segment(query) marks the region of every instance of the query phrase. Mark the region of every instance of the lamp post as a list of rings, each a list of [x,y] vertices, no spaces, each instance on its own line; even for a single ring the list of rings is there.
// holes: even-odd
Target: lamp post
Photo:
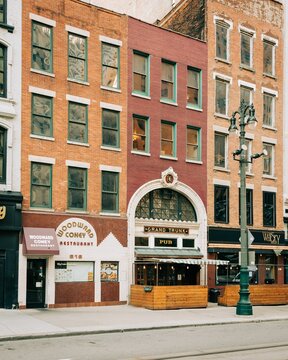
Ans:
[[[240,226],[241,248],[240,286],[240,290],[239,293],[240,297],[237,304],[236,313],[238,315],[252,315],[253,313],[252,305],[250,301],[249,282],[249,272],[248,268],[249,260],[247,220],[246,199],[246,166],[248,163],[252,163],[253,159],[259,158],[260,156],[265,155],[265,150],[261,153],[252,154],[249,160],[246,153],[247,147],[245,144],[245,127],[255,128],[257,121],[255,117],[255,109],[253,104],[248,105],[242,99],[239,109],[232,113],[230,120],[229,133],[238,132],[238,128],[236,123],[238,117],[240,148],[233,151],[233,159],[239,162],[240,170]]]

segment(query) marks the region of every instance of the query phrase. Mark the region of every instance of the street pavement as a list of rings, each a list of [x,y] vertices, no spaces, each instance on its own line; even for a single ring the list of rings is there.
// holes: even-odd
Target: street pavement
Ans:
[[[128,305],[83,307],[48,309],[40,309],[12,310],[0,309],[0,341],[62,336],[88,334],[155,329],[189,326],[217,325],[230,323],[271,321],[288,320],[288,305],[274,306],[253,306],[253,315],[248,316],[236,315],[236,308],[219,306],[214,303],[209,303],[208,308],[198,309],[158,310],[149,310]]]

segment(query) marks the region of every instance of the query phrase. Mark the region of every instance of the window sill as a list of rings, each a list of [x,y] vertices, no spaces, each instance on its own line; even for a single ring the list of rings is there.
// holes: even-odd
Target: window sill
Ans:
[[[186,108],[190,110],[194,110],[199,112],[203,112],[203,109],[198,107],[195,107],[191,105],[187,105]]]
[[[240,67],[239,65],[240,70],[247,70],[247,71],[255,73],[256,72],[255,69],[246,65],[241,64]]]
[[[203,161],[199,160],[192,160],[186,159],[187,164],[188,163],[202,165],[203,163]]]
[[[273,180],[277,180],[277,177],[276,177],[272,175],[262,175],[262,178],[265,179]]]
[[[72,141],[67,140],[67,144],[79,146],[85,147],[89,147],[91,146],[87,143],[83,143]]]
[[[137,155],[150,157],[151,155],[152,154],[144,152],[133,150],[132,149],[131,153]]]
[[[171,101],[163,99],[160,99],[160,103],[161,103],[169,105],[176,106],[177,108],[178,104],[178,103]]]
[[[102,90],[106,90],[114,92],[121,93],[121,90],[120,89],[104,86],[103,85],[100,87]]]
[[[82,85],[88,86],[90,85],[89,82],[85,81],[83,81],[71,78],[67,78],[67,81],[76,83]]]
[[[32,138],[42,140],[51,141],[55,141],[55,138],[53,137],[49,137],[38,135],[30,134],[30,138]]]
[[[115,148],[107,146],[101,146],[101,149],[104,150],[113,151],[120,152],[123,151],[119,148]]]
[[[42,212],[54,212],[56,211],[52,208],[48,208],[34,207],[29,207],[29,210],[33,211]]]
[[[100,212],[99,215],[104,216],[105,216],[120,217],[120,213],[116,213],[104,212]]]
[[[14,26],[2,23],[0,23],[0,28],[4,28],[5,29],[9,31],[7,32],[13,33],[14,29]]]
[[[249,177],[254,177],[255,176],[254,173],[246,172],[246,176]]]
[[[229,116],[224,114],[218,113],[214,113],[214,117],[217,118],[221,118],[227,120],[231,119],[230,118]]]
[[[80,210],[74,209],[67,209],[66,208],[65,213],[77,214],[75,213],[80,214],[89,214],[89,213],[88,211],[79,209]]]
[[[34,73],[42,75],[51,77],[55,78],[55,74],[53,73],[51,73],[35,69],[31,68],[30,67],[30,71]]]
[[[13,118],[16,116],[16,112],[14,106],[15,102],[12,100],[5,98],[0,98],[0,103],[1,107],[0,108],[0,116],[6,117],[9,118]]]
[[[231,171],[230,170],[226,168],[222,168],[220,167],[214,166],[214,171],[218,171],[227,173],[231,173]]]
[[[262,125],[263,130],[264,129],[271,130],[275,132],[277,132],[277,128],[276,128],[272,126],[266,125]]]
[[[266,73],[263,73],[263,77],[267,77],[274,80],[277,80],[277,77],[275,75]]]
[[[218,62],[220,62],[231,66],[232,65],[231,61],[224,59],[216,57],[215,56],[215,61]]]
[[[0,191],[12,191],[12,189],[11,184],[3,183],[1,183],[0,186]],[[7,182],[7,179],[6,180]]]
[[[161,160],[162,159],[169,160],[177,161],[179,159],[176,157],[170,156],[160,155]]]
[[[151,97],[147,95],[138,93],[131,92],[133,93],[130,95],[137,97],[149,100],[151,100]]]

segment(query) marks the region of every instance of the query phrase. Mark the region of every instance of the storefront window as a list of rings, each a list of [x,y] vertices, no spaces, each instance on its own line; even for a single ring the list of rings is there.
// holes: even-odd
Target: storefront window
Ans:
[[[216,269],[216,284],[220,285],[231,284],[239,284],[240,282],[240,273],[239,258],[239,254],[237,253],[221,253],[219,254],[218,255],[218,260],[222,260],[229,261],[229,265],[218,265]]]
[[[82,262],[56,261],[55,264],[55,282],[94,282],[94,262]]]
[[[149,241],[148,237],[135,237],[135,246],[146,246],[150,245],[147,243],[149,243],[148,239]]]
[[[288,284],[288,257],[286,256],[285,255],[284,262],[284,283],[287,284]]]
[[[118,280],[118,262],[101,262],[101,281],[110,282],[117,282]]]
[[[273,255],[269,256],[266,256],[265,259],[265,283],[268,284],[274,284],[276,281],[276,262],[277,264],[276,257]]]

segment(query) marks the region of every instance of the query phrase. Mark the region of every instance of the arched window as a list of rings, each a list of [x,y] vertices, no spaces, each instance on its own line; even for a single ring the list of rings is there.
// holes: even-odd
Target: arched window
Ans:
[[[7,130],[1,127],[0,128],[0,183],[5,183],[6,181],[6,168],[7,150]]]
[[[7,47],[2,44],[0,44],[0,97],[7,97]]]
[[[186,197],[179,193],[170,189],[163,188],[154,190],[146,194],[140,201],[137,206],[136,211],[136,218],[158,219],[166,220],[189,221],[197,221],[196,211],[190,201]]]

